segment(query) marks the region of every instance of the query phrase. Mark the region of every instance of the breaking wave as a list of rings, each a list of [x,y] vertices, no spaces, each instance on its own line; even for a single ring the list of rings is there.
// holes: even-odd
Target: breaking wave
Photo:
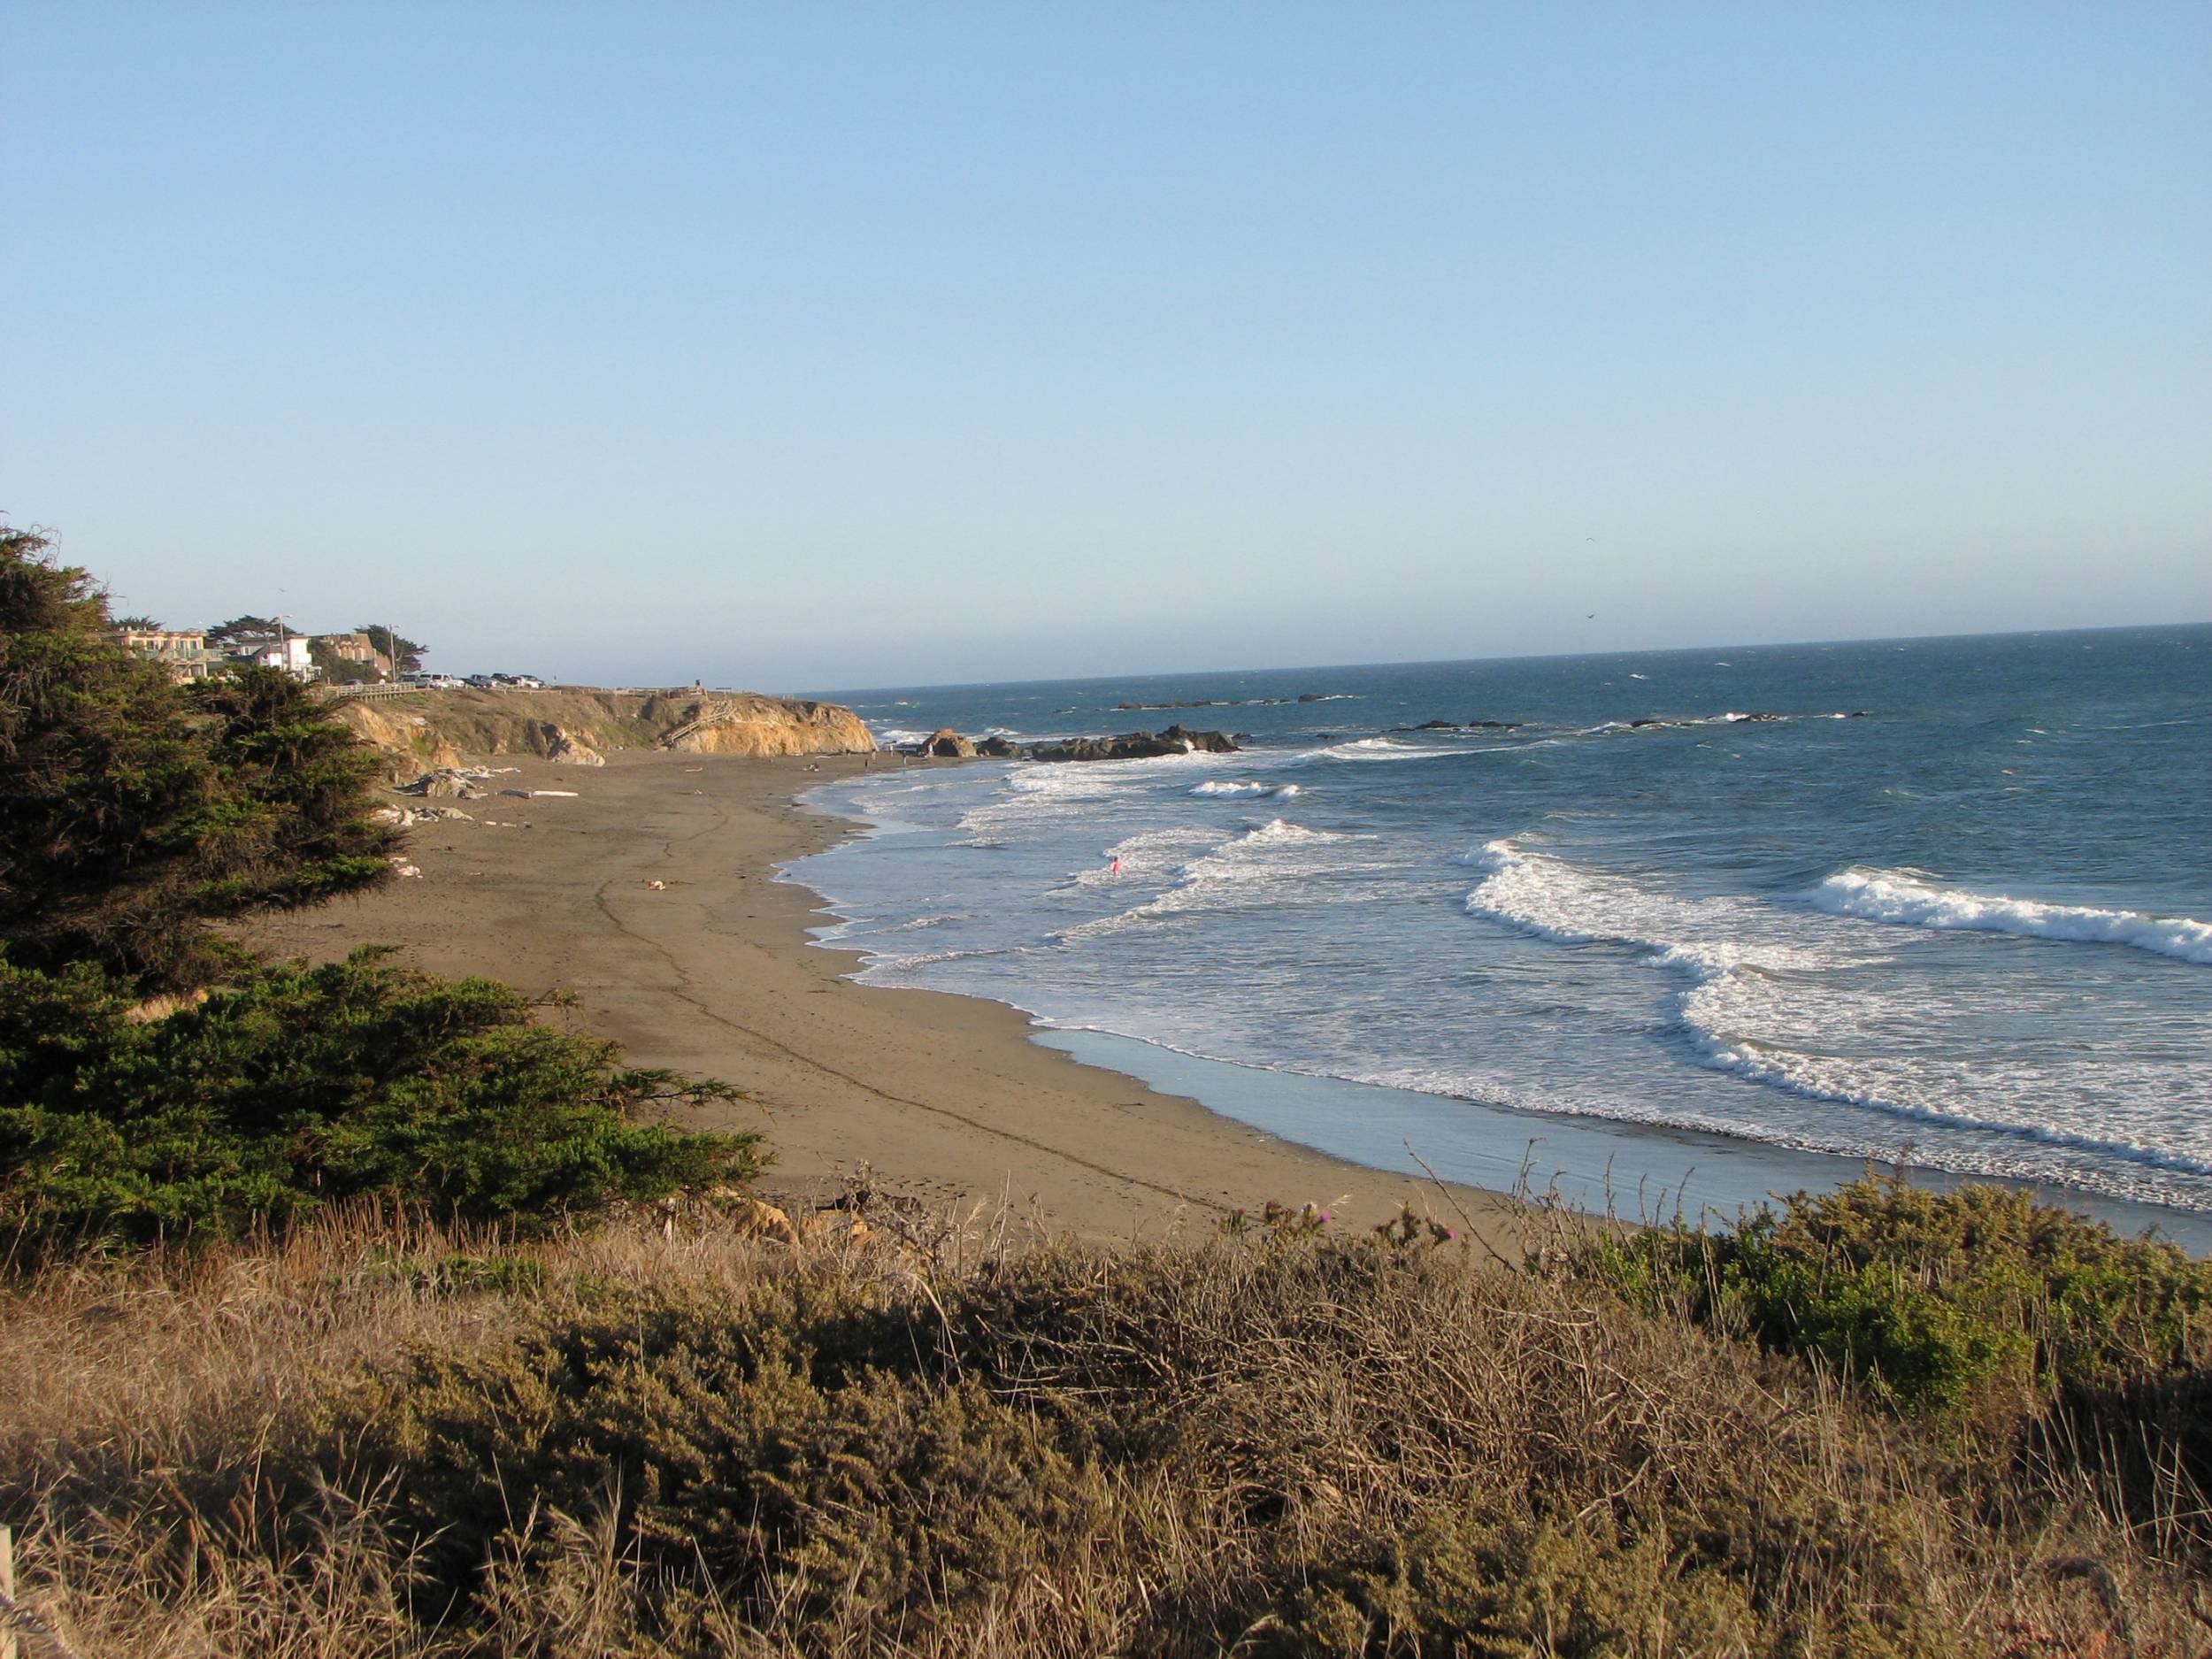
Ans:
[[[1294,783],[1271,784],[1253,780],[1208,780],[1194,787],[1188,794],[1201,797],[1230,796],[1251,796],[1280,797],[1294,796],[1302,792],[1300,786]]]
[[[2137,911],[2061,904],[1933,886],[1914,872],[1855,867],[1828,878],[1807,897],[1812,905],[1829,913],[1901,926],[1947,930],[1998,933],[2029,939],[2125,945],[2198,964],[2212,965],[2212,924],[2185,917],[2160,917]]]
[[[1498,839],[1462,860],[1487,873],[1464,902],[1469,912],[1552,941],[1574,945],[1613,943],[1642,949],[1649,964],[1684,976],[1672,1003],[1676,1026],[1701,1064],[1804,1098],[1856,1107],[1902,1118],[2000,1133],[2177,1171],[2212,1174],[2212,1161],[2123,1136],[2006,1115],[2032,1097],[2032,1076],[2002,1079],[1986,1062],[1974,1068],[1835,1052],[1833,1033],[1875,1028],[1905,1017],[1886,999],[1833,985],[1822,972],[1842,964],[1818,942],[1799,935],[1809,922],[1745,898],[1672,895]],[[1996,1097],[1973,1088],[1976,1082],[2006,1085]],[[1980,1098],[1980,1110],[1962,1104]]]
[[[1223,841],[1217,831],[1181,828],[1132,837],[1110,850],[1120,871],[1086,871],[1073,879],[1086,887],[1169,877],[1165,886],[1149,899],[1127,910],[1064,928],[1055,936],[1064,944],[1193,911],[1252,908],[1312,895],[1311,879],[1338,866],[1340,858],[1321,849],[1355,838],[1274,818]],[[1206,848],[1200,855],[1173,865],[1171,857],[1177,848],[1190,849],[1194,836]]]

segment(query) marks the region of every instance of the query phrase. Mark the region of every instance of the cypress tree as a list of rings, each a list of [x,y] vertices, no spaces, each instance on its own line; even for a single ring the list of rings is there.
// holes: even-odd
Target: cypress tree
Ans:
[[[187,690],[173,685],[165,668],[129,655],[112,637],[105,595],[85,571],[57,563],[43,535],[0,525],[0,942],[16,964],[35,969],[87,961],[147,992],[203,985],[220,972],[227,953],[204,923],[262,909],[309,903],[387,879],[393,833],[368,821],[375,758],[342,726],[326,718],[298,683],[275,670],[256,670]]]

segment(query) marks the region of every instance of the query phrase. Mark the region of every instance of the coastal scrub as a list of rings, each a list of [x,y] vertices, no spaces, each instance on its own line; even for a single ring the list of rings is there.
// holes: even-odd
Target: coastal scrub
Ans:
[[[141,1258],[119,1273],[61,1268],[0,1291],[0,1371],[45,1379],[0,1415],[0,1518],[23,1527],[22,1583],[88,1653],[440,1659],[494,1655],[1141,1655],[1145,1659],[1651,1659],[1680,1655],[2193,1658],[2212,1628],[2200,1492],[2179,1478],[2156,1418],[2111,1419],[2102,1440],[1966,1439],[1804,1356],[1770,1351],[1668,1308],[1638,1309],[1567,1255],[1509,1269],[1444,1244],[1266,1231],[1117,1251],[1052,1244],[1021,1255],[949,1234],[771,1244],[712,1224],[669,1235],[633,1223],[531,1244],[335,1209],[270,1248]]]
[[[687,1133],[646,1116],[740,1096],[732,1086],[620,1065],[613,1045],[539,1025],[520,993],[489,979],[444,980],[402,969],[365,950],[340,964],[251,965],[197,1004],[149,1021],[117,985],[86,966],[49,976],[0,964],[0,1242],[28,1254],[236,1238],[262,1227],[283,1227],[326,1205],[368,1194],[421,1207],[444,1220],[496,1223],[527,1234],[586,1217],[618,1201],[646,1201],[750,1178],[762,1163],[758,1135]]]

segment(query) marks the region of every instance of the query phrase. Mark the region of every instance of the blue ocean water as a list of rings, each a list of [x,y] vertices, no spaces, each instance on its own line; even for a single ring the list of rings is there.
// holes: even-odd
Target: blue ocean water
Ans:
[[[1243,1068],[1237,1114],[1361,1161],[1402,1167],[1409,1102],[1427,1158],[1453,1173],[1484,1141],[1604,1130],[1647,1171],[1694,1141],[1849,1159],[2034,1181],[2164,1215],[2185,1236],[2212,1217],[2212,626],[2197,626],[837,693],[892,743],[943,726],[1036,738],[1186,725],[1240,733],[1241,752],[1115,763],[892,767],[816,792],[816,805],[864,821],[868,833],[792,869],[844,918],[832,941],[864,951],[864,979],[998,998],[1055,1027],[1150,1044],[1184,1090],[1209,1097],[1182,1056]],[[1275,1124],[1256,1075],[1299,1103]]]

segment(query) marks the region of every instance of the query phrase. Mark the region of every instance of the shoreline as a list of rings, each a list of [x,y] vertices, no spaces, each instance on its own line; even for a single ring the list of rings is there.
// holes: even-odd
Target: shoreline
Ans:
[[[264,918],[238,931],[243,941],[274,955],[329,960],[367,943],[393,944],[403,964],[439,974],[501,978],[531,994],[565,992],[573,1003],[548,1018],[621,1043],[627,1063],[724,1078],[759,1101],[696,1116],[697,1127],[763,1130],[777,1161],[757,1185],[763,1193],[816,1202],[863,1179],[937,1209],[1008,1206],[1052,1233],[1125,1241],[1211,1225],[1233,1210],[1313,1202],[1354,1227],[1378,1225],[1409,1202],[1509,1252],[1525,1209],[1502,1193],[1369,1168],[1297,1144],[1031,1040],[1033,1025],[1018,1009],[980,998],[853,983],[859,951],[817,941],[808,931],[833,919],[822,898],[783,867],[860,833],[861,825],[799,804],[801,793],[864,768],[861,757],[759,759],[630,750],[594,769],[503,756],[492,787],[576,790],[574,798],[492,796],[460,804],[475,822],[429,822],[411,830],[405,853],[422,875],[319,909]]]
[[[1149,1039],[1090,1026],[1056,1025],[991,992],[965,994],[1011,1009],[1028,1023],[1029,1040],[1349,1166],[1488,1194],[1529,1194],[1586,1216],[1646,1225],[1675,1218],[1727,1225],[1795,1192],[1825,1193],[1875,1171],[1897,1172],[1916,1185],[1946,1192],[1982,1182],[2009,1188],[2111,1226],[2124,1238],[2154,1233],[2199,1256],[2212,1256],[2212,1212],[2016,1174],[1956,1169],[1917,1160],[1909,1140],[1884,1156],[1699,1127],[1498,1105],[1475,1097],[1442,1094],[1205,1056]],[[815,809],[841,823],[833,807]]]

